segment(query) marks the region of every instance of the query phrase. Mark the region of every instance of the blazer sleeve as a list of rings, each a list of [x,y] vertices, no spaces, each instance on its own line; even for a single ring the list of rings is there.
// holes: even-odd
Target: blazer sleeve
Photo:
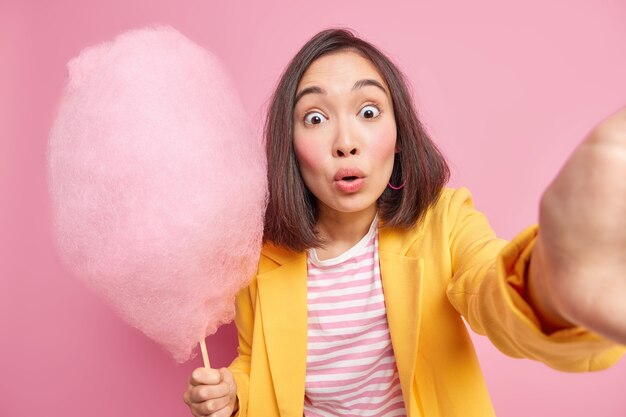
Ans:
[[[489,338],[498,349],[509,356],[538,360],[557,370],[576,372],[605,369],[618,361],[625,352],[626,348],[581,327],[564,329],[548,334],[542,332],[542,324],[531,307],[524,299],[527,273],[532,250],[537,237],[538,229],[536,225],[526,229],[509,242],[497,238],[484,215],[474,208],[471,194],[465,189],[459,189],[451,195],[446,216],[449,234],[450,254],[452,265],[452,278],[447,289],[447,297],[457,311],[463,316],[474,331]]]
[[[235,320],[238,336],[238,346],[237,351],[238,355],[229,366],[230,371],[232,372],[237,386],[237,395],[239,406],[238,412],[234,416],[243,417],[247,415],[249,392],[249,381],[252,339],[254,322],[254,315],[251,291],[250,286],[243,289],[237,294],[236,301],[236,315]]]

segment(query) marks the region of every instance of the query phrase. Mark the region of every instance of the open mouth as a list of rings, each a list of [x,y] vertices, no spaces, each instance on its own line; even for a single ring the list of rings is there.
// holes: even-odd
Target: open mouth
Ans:
[[[334,179],[335,185],[340,192],[350,194],[356,193],[363,188],[364,180],[365,175],[361,171],[357,169],[343,169],[338,171]]]
[[[338,170],[335,175],[333,179],[335,182],[354,187],[354,185],[360,183],[364,179],[365,175],[360,169],[353,167],[345,167]]]

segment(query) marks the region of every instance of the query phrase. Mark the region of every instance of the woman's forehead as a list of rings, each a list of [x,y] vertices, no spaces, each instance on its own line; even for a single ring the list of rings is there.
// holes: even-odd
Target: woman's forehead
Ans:
[[[340,88],[352,87],[355,82],[364,79],[372,79],[377,81],[386,88],[386,82],[372,62],[358,53],[351,51],[339,51],[324,55],[311,63],[304,73],[298,85],[297,92],[312,86],[317,86],[327,89],[333,86]]]

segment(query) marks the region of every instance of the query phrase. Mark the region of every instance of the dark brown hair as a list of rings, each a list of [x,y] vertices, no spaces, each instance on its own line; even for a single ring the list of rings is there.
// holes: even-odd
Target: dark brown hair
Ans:
[[[323,55],[344,50],[353,50],[372,62],[378,70],[390,89],[397,130],[397,145],[399,152],[396,156],[390,182],[395,185],[405,184],[401,190],[386,189],[378,199],[379,216],[384,226],[410,228],[416,225],[423,217],[428,208],[437,200],[449,177],[449,169],[443,156],[429,137],[418,119],[412,104],[412,98],[402,73],[385,55],[372,45],[344,29],[328,29],[317,34],[304,45],[291,61],[283,73],[272,97],[265,125],[265,134],[268,169],[269,201],[265,215],[264,241],[298,251],[324,245],[315,230],[317,211],[317,200],[306,187],[301,177],[293,145],[293,114],[297,89],[302,76],[311,63]]]

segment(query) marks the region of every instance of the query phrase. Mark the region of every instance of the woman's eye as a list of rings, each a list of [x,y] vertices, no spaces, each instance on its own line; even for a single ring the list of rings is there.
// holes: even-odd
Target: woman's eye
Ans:
[[[305,115],[305,123],[315,125],[315,124],[319,124],[327,120],[321,113],[317,112],[312,112]]]
[[[376,118],[380,113],[380,111],[376,106],[372,105],[368,105],[364,107],[360,111],[359,115],[360,115],[365,118],[368,119]]]

